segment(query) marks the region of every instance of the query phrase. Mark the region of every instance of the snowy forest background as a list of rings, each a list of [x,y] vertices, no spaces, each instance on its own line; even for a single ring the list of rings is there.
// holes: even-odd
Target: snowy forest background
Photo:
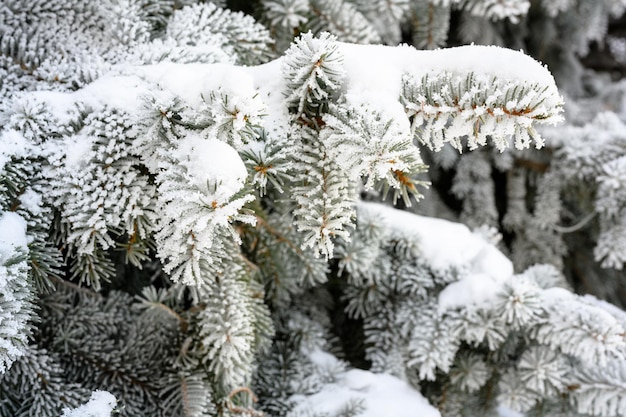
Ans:
[[[413,416],[626,416],[626,158],[626,0],[268,0],[246,1],[145,0],[2,0],[0,8],[0,416],[286,416],[290,417]]]

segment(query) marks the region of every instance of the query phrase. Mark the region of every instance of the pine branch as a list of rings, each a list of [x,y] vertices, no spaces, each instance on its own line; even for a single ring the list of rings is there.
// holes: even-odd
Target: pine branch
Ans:
[[[339,40],[346,42],[359,43],[375,43],[380,41],[379,35],[364,16],[349,2],[342,0],[310,0],[312,18],[304,25],[316,33],[324,31],[329,32],[337,36]]]
[[[266,61],[271,55],[271,46],[273,42],[267,30],[262,26],[255,22],[253,18],[242,13],[220,8],[212,3],[190,5],[174,12],[168,23],[166,31],[166,36],[176,41],[179,46],[191,46],[216,43],[226,54],[234,57],[236,63],[256,64]]]
[[[303,235],[303,248],[312,248],[327,259],[332,257],[334,245],[333,240],[338,238],[349,239],[349,233],[347,229],[353,224],[355,194],[354,187],[349,178],[329,154],[326,147],[317,136],[315,132],[306,128],[302,128],[299,133],[300,138],[296,139],[293,150],[294,168],[294,185],[291,190],[292,196],[296,203],[294,224]]]
[[[394,204],[400,195],[407,206],[411,206],[410,195],[418,201],[421,197],[417,187],[428,185],[423,181],[415,180],[416,175],[426,170],[418,151],[413,145],[410,134],[406,132],[392,119],[387,119],[384,115],[366,108],[347,108],[331,105],[330,112],[323,118],[325,125],[320,135],[331,157],[355,180],[365,177],[366,181],[364,187],[366,191],[371,188],[384,189],[383,199],[390,188],[394,189]]]
[[[340,87],[344,77],[343,58],[338,48],[336,37],[324,32],[319,38],[314,38],[311,33],[305,33],[286,51],[282,71],[288,87],[287,98],[291,112],[298,118],[302,117],[309,124],[326,111],[327,104]]]
[[[626,412],[626,391],[624,362],[615,362],[610,367],[600,372],[594,367],[578,367],[573,372],[573,377],[574,381],[571,385],[570,401],[576,408],[577,412],[605,417],[620,415]]]
[[[518,81],[509,81],[477,74],[472,72],[466,75],[459,75],[447,72],[425,75],[419,80],[410,75],[403,76],[401,100],[412,123],[412,129],[419,141],[435,150],[440,150],[445,142],[450,142],[458,151],[462,149],[461,139],[467,136],[467,144],[470,150],[486,145],[488,136],[499,150],[503,151],[509,144],[509,139],[513,138],[516,149],[527,148],[533,140],[538,148],[543,146],[543,140],[534,128],[533,123],[555,123],[561,120],[560,114],[562,102],[556,91],[552,87]]]
[[[450,6],[444,5],[438,5],[426,0],[427,1],[417,1],[411,2],[412,43],[416,47],[420,49],[435,49],[444,46],[447,40],[449,28],[451,10]]]
[[[30,322],[34,317],[34,289],[28,273],[26,238],[26,225],[24,220],[15,213],[5,212],[0,217],[0,230],[4,230],[0,242],[0,375],[6,372],[11,366],[13,362],[25,353],[24,351],[31,328]]]

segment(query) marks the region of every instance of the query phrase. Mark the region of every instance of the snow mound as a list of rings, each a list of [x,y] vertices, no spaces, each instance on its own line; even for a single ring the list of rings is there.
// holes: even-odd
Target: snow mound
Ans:
[[[97,390],[92,393],[89,401],[85,404],[73,410],[65,409],[61,417],[110,417],[117,401],[113,395],[106,391],[101,391]]]
[[[375,203],[360,203],[368,210],[377,212],[384,220],[389,229],[413,236],[419,240],[420,257],[434,270],[444,270],[450,268],[464,269],[466,272],[459,281],[450,284],[440,293],[438,301],[440,311],[461,306],[487,304],[492,300],[503,282],[513,276],[514,270],[511,261],[479,233],[474,233],[465,225],[441,219],[426,217]]]
[[[338,375],[335,382],[328,384],[318,393],[308,396],[295,396],[296,406],[292,411],[292,415],[305,415],[305,411],[313,415],[335,415],[350,402],[360,402],[364,408],[357,417],[379,417],[383,416],[404,417],[440,417],[440,413],[417,391],[399,378],[386,374],[377,374],[367,371],[356,369],[352,369]],[[339,361],[330,354],[317,350],[309,356],[318,367],[331,368]]]

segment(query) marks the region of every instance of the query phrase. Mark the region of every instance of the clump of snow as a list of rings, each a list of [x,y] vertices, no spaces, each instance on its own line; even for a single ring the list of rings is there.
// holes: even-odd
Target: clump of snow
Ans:
[[[485,304],[494,299],[500,287],[498,282],[489,275],[482,273],[470,273],[458,281],[450,284],[440,292],[438,299],[438,305],[440,310],[446,310],[456,307],[474,304],[479,305]]]
[[[474,273],[483,273],[488,275],[498,282],[502,282],[512,276],[514,272],[513,264],[507,257],[494,246],[482,235],[473,233],[473,235],[482,241],[481,245],[481,249],[473,259],[470,264],[470,271]]]
[[[113,395],[106,391],[97,390],[92,393],[89,401],[85,404],[75,409],[64,409],[61,417],[110,417],[115,407],[117,400]]]
[[[146,82],[139,77],[134,75],[128,75],[122,76],[111,73],[100,78],[82,89],[75,92],[74,95],[76,102],[81,102],[93,108],[100,108],[105,105],[130,113],[135,113],[142,104],[142,97],[148,93],[148,87]]]
[[[271,131],[275,132],[275,136],[285,136],[289,125],[290,116],[284,93],[286,90],[286,84],[284,78],[276,75],[281,73],[282,60],[275,60],[266,64],[255,67],[251,67],[247,69],[255,83],[255,87],[260,99],[265,103],[268,109],[267,113],[264,117],[265,125]]]
[[[208,139],[198,134],[191,134],[181,140],[174,156],[186,167],[191,180],[199,189],[212,193],[213,189],[208,187],[216,187],[220,201],[226,201],[243,188],[247,173],[246,167],[235,149],[220,140],[212,138]]]
[[[17,249],[20,248],[27,252],[27,240],[26,231],[27,225],[25,220],[19,215],[13,212],[4,212],[0,218],[0,264],[4,264],[10,258],[15,255]]]
[[[425,217],[405,211],[392,208],[381,204],[363,202],[359,204],[367,210],[377,212],[383,219],[388,228],[392,231],[397,230],[405,234],[415,236],[419,241],[421,257],[435,270],[445,270],[451,267],[463,267],[473,262],[487,243],[483,238],[471,232],[467,226],[441,219]]]
[[[88,163],[93,146],[94,138],[84,135],[73,135],[66,138],[56,146],[52,144],[48,144],[49,151],[52,158],[65,157],[64,164],[68,171],[80,171],[82,167]]]
[[[15,157],[26,156],[30,147],[28,142],[20,132],[11,129],[0,132],[0,172],[4,169],[6,163],[10,161],[11,157]]]
[[[404,417],[440,417],[440,413],[417,391],[405,382],[394,376],[386,374],[377,374],[367,371],[356,369],[352,369],[337,375],[334,383],[327,384],[320,392],[309,396],[298,395],[292,398],[297,404],[292,412],[295,416],[303,413],[336,415],[349,401],[359,401],[364,406],[364,410],[357,415],[361,417],[379,417],[383,416]],[[317,350],[310,355],[312,360],[318,367],[332,368],[337,366],[338,361],[333,355]]]
[[[384,73],[382,68],[391,67],[396,69],[390,73],[409,72],[420,75],[429,72],[454,72],[463,73],[474,72],[482,74],[490,74],[501,79],[526,81],[539,84],[554,85],[554,78],[548,69],[538,61],[522,52],[496,46],[469,45],[442,49],[435,51],[421,51],[408,46],[398,48],[379,45],[363,45],[340,43],[340,51],[344,54],[348,72],[353,80],[355,76],[366,75],[374,65],[373,73]],[[374,83],[371,87],[376,87],[380,83]],[[476,60],[477,55],[482,58]],[[366,61],[367,65],[363,66]]]
[[[485,240],[481,249],[470,263],[469,273],[456,282],[450,284],[439,294],[438,303],[440,309],[444,310],[460,306],[471,305],[487,305],[494,299],[503,282],[513,276],[514,271],[512,262],[496,248]]]
[[[379,213],[392,234],[394,230],[414,237],[419,240],[419,256],[435,270],[445,271],[450,268],[457,268],[466,271],[460,280],[450,284],[440,293],[438,301],[439,309],[444,310],[460,306],[485,304],[494,299],[498,290],[505,281],[513,276],[514,271],[512,262],[494,246],[480,233],[474,233],[465,225],[440,219],[421,216],[375,203],[360,203],[363,208]]]
[[[497,410],[499,417],[525,417],[524,414],[514,411],[506,407],[502,406],[498,406]]]
[[[35,102],[47,103],[52,104],[45,109],[50,111],[59,124],[67,124],[71,122],[75,116],[77,108],[75,103],[79,102],[86,103],[85,99],[93,101],[97,97],[94,97],[90,94],[84,93],[84,90],[79,90],[71,94],[54,91],[35,91],[27,93],[34,98]],[[113,85],[109,85],[109,92],[119,92]],[[134,91],[126,91],[125,94],[134,93]],[[108,82],[105,84],[113,84]]]
[[[218,91],[234,96],[251,97],[257,93],[254,80],[249,71],[238,66],[226,64],[177,64],[165,63],[142,67],[136,70],[143,78],[157,84],[163,88],[174,93],[190,105],[197,108],[202,105],[203,97],[207,97],[210,93]],[[274,73],[274,78],[279,78],[278,73]]]
[[[43,212],[42,207],[42,196],[31,188],[27,188],[19,197],[20,205],[25,209],[35,216],[39,215]]]

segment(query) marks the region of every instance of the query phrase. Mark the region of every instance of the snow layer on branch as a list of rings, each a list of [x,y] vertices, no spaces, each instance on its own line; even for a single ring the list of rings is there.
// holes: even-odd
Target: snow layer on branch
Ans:
[[[127,112],[131,114],[135,113],[142,103],[141,97],[148,92],[145,82],[138,77],[132,75],[122,76],[113,74],[109,74],[88,85],[84,88],[72,94],[76,102],[80,102],[86,105],[97,109],[106,106]],[[43,100],[54,97],[53,110],[58,118],[63,121],[67,116],[67,109],[68,102],[62,98],[58,101],[53,95],[53,93],[37,93],[37,97]],[[60,111],[57,111],[57,104],[61,104]],[[57,94],[61,96],[62,92]]]
[[[338,43],[338,52],[344,56],[345,82],[343,87],[347,101],[355,107],[366,103],[375,110],[391,116],[408,127],[408,121],[402,105],[399,101],[402,85],[402,75],[407,73],[418,79],[426,75],[445,72],[458,75],[474,73],[486,77],[495,77],[502,81],[512,80],[545,88],[553,102],[541,103],[546,107],[560,107],[560,98],[553,78],[549,71],[537,61],[521,52],[490,46],[466,46],[433,51],[419,51],[409,46],[393,47],[378,45],[358,45]],[[268,125],[275,126],[274,121],[286,120],[287,108],[283,94],[286,89],[284,80],[279,75],[283,57],[267,64],[249,67],[240,67],[224,64],[182,64],[162,63],[125,70],[123,75],[107,75],[73,94],[74,101],[97,107],[108,105],[128,111],[139,108],[141,104],[140,98],[147,93],[147,82],[156,83],[194,105],[201,103],[203,94],[218,90],[237,95],[249,96],[252,91],[257,92],[268,108]],[[67,103],[66,94],[45,92],[38,95],[42,100],[52,103]],[[67,106],[63,105],[58,116],[63,117]]]
[[[498,47],[472,45],[433,51],[419,51],[409,46],[393,47],[378,45],[359,45],[339,43],[339,52],[344,55],[344,63],[346,71],[348,100],[360,104],[366,102],[385,108],[385,101],[392,100],[396,105],[400,92],[402,73],[410,73],[418,77],[431,73],[450,72],[459,74],[473,72],[497,77],[504,80],[516,80],[548,86],[556,90],[553,77],[547,69],[532,58],[520,52]],[[188,97],[193,96],[197,101],[199,93],[225,85],[238,91],[249,86],[252,78],[255,85],[265,91],[281,96],[284,89],[277,69],[284,59],[280,58],[267,64],[253,67],[240,67],[224,64],[180,64],[164,63],[124,70],[124,75],[119,75],[119,70],[103,77],[73,94],[76,100],[94,105],[98,102],[127,110],[139,104],[137,100],[143,83],[142,78],[158,83],[178,94]],[[38,96],[45,100],[62,101],[63,93],[39,92]]]
[[[5,263],[19,250],[27,251],[26,222],[24,219],[14,212],[5,212],[0,217],[0,263]]]
[[[475,73],[482,75],[496,77],[501,80],[512,80],[545,86],[549,86],[555,97],[560,97],[553,77],[546,67],[524,53],[494,46],[480,46],[474,45],[430,51],[418,51],[408,46],[392,48],[384,46],[341,44],[340,50],[344,55],[344,63],[347,75],[346,80],[347,99],[356,105],[364,103],[377,106],[377,110],[383,111],[391,106],[398,115],[404,115],[404,111],[399,108],[398,98],[400,95],[402,74],[408,73],[419,78],[428,74],[448,73],[459,74]]]
[[[190,180],[199,189],[209,193],[214,190],[206,188],[220,184],[215,190],[215,198],[220,203],[228,201],[232,196],[242,189],[247,173],[245,165],[235,150],[227,144],[216,139],[206,139],[198,135],[190,135],[182,140],[174,155],[187,170]]]
[[[473,85],[474,74],[481,79],[497,79],[502,82],[509,80],[549,93],[541,103],[548,115],[558,114],[561,102],[552,76],[542,65],[522,53],[495,47],[470,46],[436,51],[418,51],[409,47],[392,47],[336,43],[337,54],[343,57],[344,78],[336,83],[337,89],[345,93],[346,107],[368,107],[374,112],[380,112],[382,119],[392,121],[399,131],[410,131],[409,118],[400,99],[406,73],[418,80],[432,73],[444,73],[470,80],[464,86],[472,96],[479,95],[481,85]],[[208,104],[221,104],[215,97],[224,97],[224,111],[217,116],[227,124],[230,120],[234,129],[240,128],[242,113],[232,109],[230,105],[254,100],[254,116],[275,130],[267,134],[286,137],[292,119],[288,112],[291,101],[284,95],[290,81],[281,76],[280,69],[290,56],[286,56],[266,65],[243,67],[226,64],[180,64],[162,63],[149,66],[123,69],[123,75],[109,74],[71,95],[75,102],[82,102],[88,108],[96,110],[105,106],[121,109],[131,115],[141,114],[144,99],[156,85],[181,100],[185,108],[206,109]],[[195,173],[200,164],[194,162],[194,146],[181,146],[175,158],[182,162],[187,174],[197,179],[206,179],[201,172]],[[223,170],[211,175],[211,180],[218,180],[222,185],[229,184],[229,197],[242,179],[239,170]],[[67,112],[67,95],[46,93],[38,97],[55,110],[57,102],[62,103],[60,113]],[[465,264],[475,259],[471,253],[483,247],[483,245],[468,245],[453,252],[460,258],[452,264]],[[209,129],[207,137],[231,143],[222,133]],[[531,130],[533,122],[544,122],[551,117],[546,116],[542,119],[529,119],[523,126]],[[438,255],[432,257],[433,267],[441,267],[444,260],[437,260]],[[217,154],[211,156],[218,159],[225,154],[224,148],[216,150]],[[168,207],[176,210],[180,203],[175,198]],[[450,117],[463,118],[462,112],[457,112]],[[260,118],[262,109],[267,109],[267,117]],[[476,297],[481,300],[483,290],[477,290]],[[232,146],[239,149],[243,142],[237,141]],[[174,123],[184,125],[190,121],[182,120]],[[480,274],[481,269],[477,266],[473,272]],[[207,248],[218,242],[206,242]],[[65,119],[67,115],[59,114],[59,119]],[[188,152],[189,159],[180,153]],[[475,289],[475,285],[466,283],[469,287]],[[344,230],[338,228],[336,236]],[[439,88],[428,84],[429,89]],[[472,135],[471,129],[464,134]],[[173,180],[174,187],[180,186]],[[501,273],[497,273],[494,278],[500,277]],[[448,118],[442,118],[444,125]],[[473,248],[468,254],[467,247]]]
[[[391,232],[400,231],[406,235],[414,235],[419,241],[419,246],[422,258],[435,270],[441,270],[451,267],[459,267],[469,264],[480,252],[487,243],[477,235],[475,235],[464,225],[441,219],[431,218],[417,215],[390,207],[375,203],[361,203],[361,208],[371,212],[375,212],[384,219],[387,226]]]
[[[421,216],[374,203],[361,203],[360,207],[376,213],[384,218],[389,230],[415,236],[419,241],[420,257],[435,270],[443,271],[449,268],[464,268],[469,266],[469,271],[458,281],[448,285],[439,296],[439,308],[443,310],[454,307],[485,303],[493,300],[502,283],[513,276],[513,265],[507,258],[481,235],[471,232],[467,226],[445,220]]]
[[[66,408],[61,417],[109,417],[117,402],[115,397],[107,391],[98,391],[93,392],[88,402],[85,404],[75,409],[71,410]]]
[[[4,170],[5,165],[9,162],[12,157],[23,157],[28,153],[30,146],[28,142],[21,133],[15,130],[4,130],[0,136],[0,173]]]
[[[254,95],[256,89],[254,79],[251,75],[249,69],[227,64],[183,64],[162,63],[154,65],[136,68],[137,74],[171,92],[181,98],[192,106],[202,105],[203,100],[210,92],[219,91],[230,94],[234,97],[246,97]],[[280,71],[274,73],[274,78],[279,78]],[[249,68],[259,68],[263,66]]]
[[[405,417],[419,416],[424,417],[440,417],[440,413],[417,391],[398,378],[387,374],[377,374],[367,371],[356,369],[351,369],[337,376],[335,382],[325,385],[320,392],[306,397],[298,396],[291,398],[298,403],[290,415],[344,415],[339,412],[350,402],[360,402],[363,408],[358,417],[378,417],[382,416]],[[315,365],[321,368],[331,369],[337,366],[338,361],[334,356],[318,350],[311,354],[311,358]]]

